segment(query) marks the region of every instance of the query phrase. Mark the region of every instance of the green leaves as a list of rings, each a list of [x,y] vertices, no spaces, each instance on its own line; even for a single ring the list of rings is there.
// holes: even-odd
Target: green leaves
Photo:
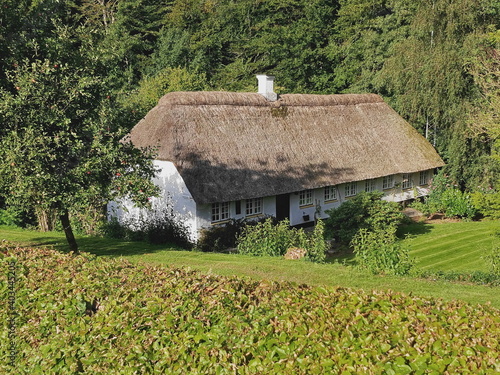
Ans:
[[[18,249],[10,249],[7,256],[15,256],[20,266],[17,297],[19,353],[16,366],[26,372],[59,373],[87,372],[98,373],[134,372],[153,373],[228,373],[263,374],[290,373],[304,374],[341,373],[457,373],[493,373],[498,365],[497,348],[500,323],[498,311],[488,306],[473,306],[458,302],[447,303],[388,292],[368,292],[338,288],[321,288],[207,275],[185,269],[157,267],[144,265],[134,266],[121,259],[108,260],[87,255],[74,256],[41,249]],[[0,256],[0,286],[6,281],[7,257]],[[8,349],[8,340],[1,339],[0,355],[3,359]],[[8,372],[7,361],[0,361],[0,371]],[[6,309],[0,309],[0,321],[6,322]],[[7,289],[0,287],[0,297],[5,300]],[[87,313],[94,306],[95,312]]]

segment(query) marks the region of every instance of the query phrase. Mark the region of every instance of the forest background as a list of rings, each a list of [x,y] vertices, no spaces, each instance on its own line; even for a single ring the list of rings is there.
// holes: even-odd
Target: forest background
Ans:
[[[0,14],[0,194],[0,208],[17,207],[17,217],[34,213],[34,221],[51,224],[50,215],[60,214],[62,225],[72,214],[84,231],[91,233],[102,214],[100,207],[115,196],[129,194],[142,204],[156,191],[146,182],[155,170],[129,147],[118,142],[167,92],[201,90],[256,91],[255,73],[276,75],[277,93],[378,93],[434,145],[447,164],[445,172],[462,191],[496,192],[500,186],[500,0],[187,0],[0,0]]]

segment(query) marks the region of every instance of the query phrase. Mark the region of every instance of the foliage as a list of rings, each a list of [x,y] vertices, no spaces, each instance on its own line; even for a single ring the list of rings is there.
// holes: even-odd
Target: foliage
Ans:
[[[477,211],[473,204],[471,200],[470,195],[457,189],[449,189],[444,192],[441,197],[441,203],[444,208],[444,212],[447,217],[472,218],[476,215]]]
[[[411,271],[412,277],[421,278],[433,281],[440,280],[444,280],[452,282],[465,283],[469,283],[479,285],[487,285],[491,287],[500,287],[500,275],[496,274],[493,272],[475,271],[471,272],[449,271],[437,271],[421,270],[416,268]]]
[[[383,273],[398,275],[405,275],[409,274],[415,262],[409,258],[409,249],[404,247],[398,240],[393,230],[380,230],[370,231],[362,227],[352,239],[351,244],[354,250],[356,262],[359,267],[367,270],[374,274]]]
[[[308,242],[307,246],[306,259],[318,263],[324,263],[326,256],[326,252],[328,249],[327,242],[326,244],[324,236],[325,228],[323,220],[318,220],[312,233],[308,237]]]
[[[489,254],[485,256],[485,258],[489,265],[490,270],[490,273],[500,279],[500,244],[498,240],[494,245],[492,250]],[[497,233],[497,237],[499,237],[500,235],[499,233]]]
[[[265,217],[257,220],[253,219],[252,220],[240,219],[231,219],[223,225],[215,225],[209,228],[205,228],[201,230],[200,237],[197,242],[196,247],[200,250],[205,252],[216,251],[223,251],[237,246],[237,239],[246,227],[255,225],[269,219],[272,221],[273,225],[278,224],[274,217]]]
[[[426,207],[421,207],[423,212],[430,213],[440,212],[445,214],[448,217],[473,218],[477,213],[477,206],[474,205],[471,195],[458,189],[457,184],[452,182],[450,177],[441,170],[434,177],[431,184],[429,195],[424,199]]]
[[[500,192],[492,191],[487,192],[475,192],[471,194],[471,199],[474,206],[480,213],[486,217],[493,219],[500,219]]]
[[[404,220],[404,216],[401,212],[400,206],[396,203],[382,200],[383,192],[373,192],[369,193],[363,192],[351,199],[342,203],[340,207],[325,211],[330,216],[325,222],[325,226],[328,234],[332,236],[341,243],[345,244],[349,244],[358,231],[363,228],[375,231],[380,230],[389,230],[394,229]]]
[[[146,211],[137,219],[131,218],[122,223],[116,217],[112,217],[103,227],[103,231],[105,235],[112,238],[129,240],[134,241],[147,241],[152,244],[175,244],[185,248],[192,248],[192,244],[188,228],[181,216],[176,214],[171,208],[167,208],[157,211]]]
[[[327,246],[324,239],[324,228],[323,224],[320,220],[312,234],[305,233],[303,229],[290,228],[289,221],[284,220],[274,224],[272,218],[269,218],[264,221],[251,226],[245,226],[237,239],[237,248],[239,253],[260,256],[284,256],[288,249],[293,247],[306,249],[306,259],[315,262],[324,262]]]
[[[261,256],[283,256],[289,247],[296,247],[305,248],[305,234],[303,229],[290,228],[289,220],[283,220],[274,225],[272,219],[268,218],[263,222],[259,223],[255,226],[244,228],[237,240],[237,249],[240,254],[245,254]]]
[[[230,373],[259,374],[293,373],[300,374],[325,373],[494,373],[498,364],[497,348],[500,325],[499,311],[493,307],[422,298],[390,292],[370,292],[340,288],[316,288],[307,286],[202,274],[188,269],[132,265],[125,260],[96,258],[87,254],[76,256],[40,249],[11,249],[4,255],[5,247],[0,254],[0,299],[8,300],[6,281],[8,255],[17,258],[18,272],[16,304],[17,344],[16,370],[21,373],[119,373]],[[0,309],[0,320],[4,326],[0,348],[0,373],[10,373],[12,369],[8,366],[9,341],[6,328],[8,309]]]
[[[6,193],[6,204],[26,210],[57,211],[68,223],[62,224],[65,229],[69,226],[68,212],[72,210],[78,211],[81,207],[101,207],[116,196],[128,196],[140,204],[147,204],[149,196],[156,194],[157,189],[150,180],[155,170],[145,154],[128,143],[118,142],[127,130],[120,126],[120,110],[115,107],[113,98],[109,97],[99,78],[82,67],[43,60],[31,63],[25,62],[8,75],[11,90],[0,90],[0,118],[3,124],[0,134],[0,156],[4,162],[0,168],[0,185]]]

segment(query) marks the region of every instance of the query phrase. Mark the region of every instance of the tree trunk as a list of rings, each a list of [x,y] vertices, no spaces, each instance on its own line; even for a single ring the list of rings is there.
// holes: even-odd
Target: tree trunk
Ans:
[[[78,254],[79,253],[78,246],[78,245],[74,236],[73,232],[69,218],[69,215],[67,210],[63,209],[60,215],[60,219],[70,250]]]

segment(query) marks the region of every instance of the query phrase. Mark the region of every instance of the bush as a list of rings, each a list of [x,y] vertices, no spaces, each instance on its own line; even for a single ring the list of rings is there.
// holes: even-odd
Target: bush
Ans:
[[[125,222],[121,222],[115,217],[111,218],[103,227],[103,235],[113,238],[134,241],[147,241],[152,244],[165,244],[169,243],[178,245],[185,248],[190,248],[192,245],[188,228],[183,219],[172,210],[168,208],[160,211],[150,211],[137,219],[130,219]]]
[[[305,235],[302,229],[298,230],[289,227],[289,220],[283,220],[274,225],[271,219],[267,219],[253,226],[249,226],[245,227],[237,239],[237,249],[240,254],[244,254],[262,256],[283,256],[289,247],[298,247],[305,248]]]
[[[236,247],[238,237],[246,226],[253,226],[270,218],[275,225],[278,222],[273,218],[267,217],[257,220],[233,219],[223,225],[218,225],[203,229],[200,234],[196,247],[200,250],[205,252],[216,251],[222,251],[227,249]]]
[[[492,219],[500,219],[500,192],[490,191],[492,192],[475,192],[471,194],[471,199],[474,206],[483,216],[488,217]]]
[[[453,188],[454,189],[449,189],[443,192],[441,196],[441,204],[443,208],[443,213],[448,217],[472,218],[478,213],[474,206],[470,197],[467,193],[464,193],[457,189]]]
[[[288,249],[293,247],[306,249],[306,259],[315,262],[323,262],[326,256],[327,245],[324,239],[324,227],[323,222],[319,221],[317,226],[311,234],[306,234],[303,229],[290,228],[288,220],[279,221],[276,225],[270,218],[253,226],[248,226],[244,228],[237,240],[237,249],[240,254],[244,254],[260,256],[281,256],[285,255]]]
[[[217,276],[175,267],[164,267],[142,264],[134,265],[124,259],[97,257],[83,253],[77,256],[44,249],[4,249],[0,243],[0,300],[8,302],[10,294],[7,278],[11,257],[17,258],[16,305],[15,368],[9,365],[11,337],[7,326],[12,312],[6,307],[0,309],[0,322],[4,322],[0,344],[0,373],[9,374],[237,374],[444,374],[493,374],[497,370],[500,327],[498,310],[490,306],[473,305],[458,301],[449,302],[388,291],[365,291],[347,288],[317,287],[287,283]]]
[[[395,275],[408,275],[415,263],[409,258],[409,250],[402,247],[396,236],[394,231],[379,230],[375,231],[370,231],[363,227],[354,237],[351,244],[354,249],[355,257],[358,266],[369,271],[374,274],[385,273]]]
[[[363,192],[343,203],[340,207],[325,211],[330,216],[325,222],[326,232],[337,241],[343,244],[349,244],[358,231],[363,228],[373,231],[394,229],[403,222],[404,216],[401,212],[399,204],[381,200],[383,192],[373,192],[369,193]]]

